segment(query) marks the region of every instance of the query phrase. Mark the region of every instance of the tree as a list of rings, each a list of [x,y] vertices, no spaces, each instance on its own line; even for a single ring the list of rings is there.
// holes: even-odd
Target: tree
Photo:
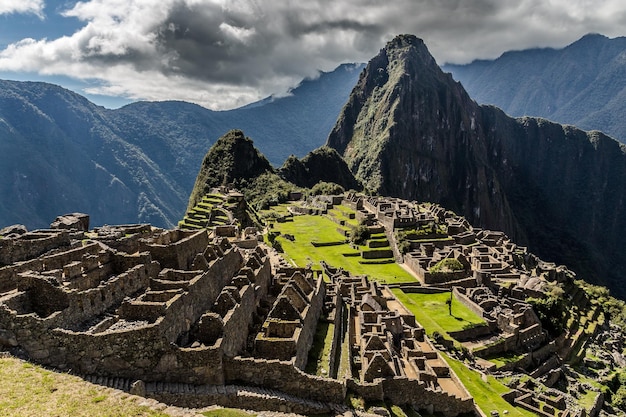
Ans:
[[[358,245],[363,245],[370,238],[371,234],[368,227],[362,223],[357,226],[352,228],[350,232],[350,241]]]

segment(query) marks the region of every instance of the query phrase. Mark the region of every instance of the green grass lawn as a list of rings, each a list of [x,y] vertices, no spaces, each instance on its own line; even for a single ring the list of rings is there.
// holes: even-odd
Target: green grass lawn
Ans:
[[[310,241],[325,242],[332,242],[341,241],[346,238],[337,230],[340,226],[324,216],[294,216],[294,222],[276,223],[273,229],[284,234],[292,234],[295,238],[294,242],[281,237],[277,238],[280,242],[287,257],[291,258],[298,266],[304,267],[309,263],[318,264],[321,259],[334,267],[341,267],[355,275],[367,275],[372,279],[386,283],[415,282],[415,278],[395,263],[385,264],[362,264],[358,261],[363,260],[360,256],[348,257],[342,256],[342,253],[356,252],[347,244],[325,247],[314,247]],[[362,245],[359,250],[368,249]]]
[[[508,352],[498,356],[488,357],[485,359],[495,364],[499,369],[507,364],[520,360],[524,355],[522,354],[517,354],[512,352]]]
[[[135,416],[156,417],[168,417],[167,413],[140,404],[144,401],[139,397],[131,396],[126,393],[103,387],[86,382],[79,378],[68,374],[53,372],[36,365],[11,357],[0,358],[0,409],[0,416],[86,416],[109,417]]]
[[[453,297],[452,306],[452,315],[449,314],[449,309],[446,302],[450,296],[448,292],[437,294],[404,293],[401,289],[392,289],[394,295],[415,315],[416,319],[425,329],[429,335],[436,331],[442,334],[446,334],[450,332],[462,330],[468,326],[486,324],[485,321],[470,310],[457,299]]]
[[[462,363],[449,357],[442,352],[442,354],[449,365],[456,374],[473,397],[475,402],[478,406],[486,415],[490,415],[492,410],[497,410],[500,416],[505,415],[504,410],[508,411],[507,417],[530,417],[535,416],[535,414],[517,407],[514,407],[503,399],[501,395],[511,390],[499,382],[492,376],[487,376],[485,381],[479,373],[468,368]]]
[[[348,207],[339,205],[334,207],[333,209],[329,210],[329,215],[332,215],[339,220],[344,220],[347,227],[348,226],[352,226],[356,227],[358,225],[358,221],[354,218],[350,219],[350,215],[356,212]]]

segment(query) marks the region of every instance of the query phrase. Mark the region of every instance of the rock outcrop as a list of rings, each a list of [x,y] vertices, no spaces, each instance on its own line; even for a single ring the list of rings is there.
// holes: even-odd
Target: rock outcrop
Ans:
[[[465,216],[474,224],[503,231],[544,258],[569,265],[587,279],[609,286],[617,295],[626,296],[619,281],[626,273],[626,242],[622,237],[626,232],[626,220],[623,215],[626,195],[626,146],[599,132],[588,132],[536,118],[512,119],[495,107],[477,105],[450,75],[442,72],[422,41],[414,36],[402,35],[394,39],[372,59],[362,74],[326,143],[343,155],[350,168],[369,190],[402,198],[437,202]]]
[[[312,188],[316,184],[321,181],[335,183],[340,185],[346,190],[351,189],[360,190],[362,186],[352,173],[343,159],[335,149],[323,146],[307,154],[304,158],[300,159],[292,155],[285,162],[279,171],[279,175],[286,180],[300,187]]]

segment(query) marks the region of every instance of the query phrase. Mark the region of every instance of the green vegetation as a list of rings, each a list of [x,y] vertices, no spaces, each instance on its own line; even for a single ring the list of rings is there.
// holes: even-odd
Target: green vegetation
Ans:
[[[565,318],[566,314],[566,306],[562,296],[555,295],[551,295],[544,298],[529,298],[525,301],[532,305],[540,320],[543,326],[551,335],[555,337],[562,333],[564,329]]]
[[[218,139],[205,155],[189,199],[188,210],[192,209],[212,188],[233,183],[239,188],[246,188],[247,180],[252,180],[264,173],[272,173],[273,169],[267,159],[255,148],[251,139],[245,136],[241,130],[231,130]],[[242,163],[239,161],[247,161]]]
[[[490,415],[492,410],[497,410],[502,417],[506,409],[509,417],[528,417],[535,416],[535,414],[520,408],[514,407],[501,397],[502,395],[510,390],[508,387],[497,381],[494,377],[489,375],[481,376],[478,372],[471,370],[460,361],[448,357],[445,353],[441,353],[449,365],[463,383],[466,388],[473,397],[475,402],[485,415]]]
[[[364,245],[370,237],[370,232],[367,226],[363,224],[353,227],[350,231],[350,235],[349,237],[351,242],[357,245]]]
[[[279,236],[274,239],[279,241],[286,255],[298,265],[303,267],[309,264],[317,264],[322,260],[335,267],[341,267],[355,275],[367,275],[376,280],[388,283],[409,282],[416,282],[415,278],[395,263],[381,264],[363,264],[359,262],[363,260],[358,254],[348,243],[336,246],[324,246],[314,247],[310,242],[335,242],[347,239],[338,230],[339,226],[328,218],[321,216],[314,216],[305,215],[301,216],[294,216],[292,221],[274,224],[274,232],[293,235],[295,239],[292,241]],[[357,251],[366,250],[366,247],[358,246]],[[344,256],[344,254],[355,254],[358,256]]]
[[[435,294],[405,293],[400,289],[392,289],[393,293],[404,305],[409,311],[415,315],[416,319],[425,329],[428,334],[431,335],[436,332],[443,334],[450,332],[459,331],[471,327],[485,324],[484,320],[470,310],[455,297],[453,297],[451,306],[452,316],[447,302],[450,300],[450,292]]]
[[[508,352],[497,356],[487,357],[486,359],[494,364],[499,368],[500,368],[510,363],[518,362],[525,354],[517,354],[513,352]]]
[[[446,273],[450,272],[461,271],[465,269],[462,263],[456,259],[452,258],[445,258],[440,261],[435,265],[429,269],[429,273]]]
[[[88,383],[77,377],[66,374],[56,373],[14,358],[0,358],[0,378],[3,382],[0,386],[0,415],[9,417],[14,416],[85,416],[108,417],[138,416],[153,417],[165,417],[169,415],[138,404],[138,398],[121,392]]]
[[[611,296],[608,288],[601,286],[593,285],[581,280],[578,280],[574,283],[585,292],[591,303],[599,308],[603,311],[610,322],[621,328],[626,328],[626,302]]]
[[[253,179],[252,181],[241,181],[240,186],[243,193],[249,205],[256,210],[265,210],[276,205],[287,201],[290,192],[301,191],[301,189],[290,183],[282,179],[275,173],[266,172]]]

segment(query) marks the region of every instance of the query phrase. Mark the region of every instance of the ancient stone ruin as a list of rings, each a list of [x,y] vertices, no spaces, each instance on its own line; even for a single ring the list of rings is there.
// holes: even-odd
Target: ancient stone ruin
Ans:
[[[318,273],[288,265],[285,261],[269,256],[269,248],[259,243],[252,228],[226,238],[220,228],[191,230],[165,230],[145,225],[106,226],[87,231],[87,218],[73,214],[56,220],[52,229],[10,234],[0,240],[0,349],[53,368],[81,375],[89,380],[181,406],[198,407],[212,404],[307,414],[342,410],[349,389],[371,400],[386,400],[454,415],[473,410],[473,400],[424,334],[423,330],[387,289],[360,277],[337,275],[327,284]],[[342,327],[350,345],[348,360],[352,374],[316,376],[303,372],[322,312],[347,321]]]

